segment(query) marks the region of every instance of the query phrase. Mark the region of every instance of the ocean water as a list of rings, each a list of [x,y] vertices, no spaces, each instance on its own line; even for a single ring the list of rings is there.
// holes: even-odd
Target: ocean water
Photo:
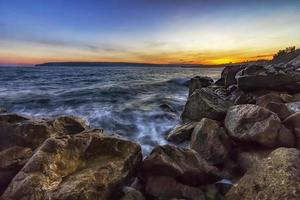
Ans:
[[[9,112],[13,112],[41,117],[52,117],[60,115],[75,115],[84,118],[93,128],[102,128],[111,133],[116,133],[138,142],[142,145],[144,153],[148,153],[154,145],[167,143],[164,138],[166,133],[173,127],[180,122],[180,115],[186,101],[188,93],[188,82],[191,77],[198,75],[205,76],[209,76],[216,79],[220,76],[221,69],[217,68],[209,69],[161,67],[86,67],[0,67],[0,107],[6,108]]]

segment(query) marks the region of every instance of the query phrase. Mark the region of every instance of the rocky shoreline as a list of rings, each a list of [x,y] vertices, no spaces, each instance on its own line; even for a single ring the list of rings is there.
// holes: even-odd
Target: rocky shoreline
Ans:
[[[84,120],[73,116],[63,116],[53,119],[38,119],[7,112],[0,108],[0,194],[2,200],[78,199],[82,200],[101,199],[141,200],[145,199],[156,200],[182,199],[191,200],[215,200],[222,199],[235,200],[244,199],[248,200],[259,199],[300,199],[300,128],[300,64],[287,64],[251,65],[237,65],[225,67],[219,80],[215,82],[209,77],[193,77],[189,83],[189,96],[182,114],[182,123],[172,129],[166,136],[170,144],[155,147],[150,154],[143,158],[140,145],[117,135],[107,134],[103,129],[91,129]]]

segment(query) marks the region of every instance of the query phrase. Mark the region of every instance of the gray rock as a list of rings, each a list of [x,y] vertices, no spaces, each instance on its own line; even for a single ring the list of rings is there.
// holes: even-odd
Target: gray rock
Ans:
[[[166,137],[167,140],[178,144],[179,143],[181,143],[185,141],[190,140],[191,135],[197,123],[198,122],[191,122],[180,125],[177,125],[175,128],[170,131]]]
[[[212,85],[214,81],[213,80],[213,79],[209,77],[197,76],[195,77],[194,77],[190,80],[189,85],[189,96],[197,89],[202,89],[200,88],[206,87]]]
[[[275,66],[271,66],[267,67],[256,65],[252,65],[242,70],[236,74],[237,84],[240,89],[245,90],[268,89],[272,90],[287,91],[296,92],[300,92],[300,72],[296,70],[294,66],[289,66],[282,68],[278,68]]]
[[[217,169],[211,165],[206,161],[194,150],[176,147],[172,145],[165,145],[163,146],[156,146],[152,151],[149,156],[146,157],[143,162],[143,173],[146,177],[151,176],[167,176],[175,178],[178,181],[184,184],[192,186],[197,186],[206,184],[213,183],[219,179],[219,173]]]
[[[203,89],[198,89],[193,92],[193,93],[188,99],[185,105],[184,110],[181,117],[182,117],[183,121],[199,121],[203,118],[208,118],[216,120],[223,120],[225,116],[228,109],[232,104],[230,101],[227,101],[222,98],[216,94],[213,90],[206,88],[201,88]]]
[[[238,105],[234,106],[229,109],[225,119],[225,126],[227,130],[229,135],[234,139],[238,141],[244,142],[253,143],[253,142],[266,147],[274,147],[283,146],[287,145],[289,147],[295,145],[293,141],[295,140],[294,135],[283,127],[279,118],[276,114],[262,107],[256,105],[248,104],[243,105]],[[292,144],[286,144],[290,142]]]
[[[220,127],[216,121],[210,119],[204,118],[203,118],[200,123],[198,123],[194,130],[192,134],[191,141],[191,148],[198,152],[203,158],[213,164],[218,164],[223,163],[226,158],[229,151],[229,141],[226,134],[224,129]]]

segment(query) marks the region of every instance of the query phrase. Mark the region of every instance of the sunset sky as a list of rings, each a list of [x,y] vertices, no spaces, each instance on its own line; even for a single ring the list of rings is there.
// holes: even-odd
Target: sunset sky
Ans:
[[[117,61],[163,63],[197,63],[214,64],[268,58],[278,50],[290,46],[300,47],[300,1],[282,0],[254,0],[250,1],[236,0],[227,1],[222,0],[89,0],[0,0],[0,64],[31,64],[55,61]]]

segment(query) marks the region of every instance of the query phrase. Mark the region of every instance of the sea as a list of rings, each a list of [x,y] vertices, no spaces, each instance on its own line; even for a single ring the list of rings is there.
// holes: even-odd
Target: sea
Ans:
[[[60,66],[26,67],[19,66],[17,67],[0,67],[0,107],[7,109],[8,111],[37,117],[55,117],[61,115],[74,115],[84,118],[92,128],[102,128],[109,133],[115,133],[140,143],[145,154],[149,153],[154,146],[160,144],[166,144],[165,135],[176,125],[181,123],[180,116],[188,96],[188,83],[191,77],[198,76],[209,76],[216,80],[220,76],[221,68],[196,68],[166,67],[110,66],[100,67],[82,66],[66,67]]]

